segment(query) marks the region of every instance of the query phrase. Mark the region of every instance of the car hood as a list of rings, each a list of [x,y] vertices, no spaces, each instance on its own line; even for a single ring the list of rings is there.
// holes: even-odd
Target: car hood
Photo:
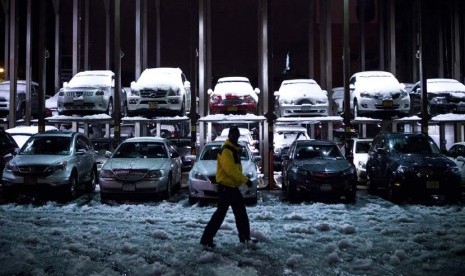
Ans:
[[[136,90],[142,90],[147,89],[160,90],[164,91],[172,89],[172,90],[176,90],[178,87],[178,85],[174,84],[173,81],[168,79],[169,80],[156,80],[152,82],[150,82],[136,83],[132,88]]]
[[[111,158],[107,160],[102,169],[116,170],[119,169],[138,169],[143,170],[145,169],[150,170],[154,170],[161,169],[165,167],[169,167],[170,162],[168,158]]]
[[[11,160],[19,166],[32,165],[49,165],[68,160],[70,159],[70,155],[17,155]]]
[[[301,160],[295,161],[295,165],[302,169],[310,171],[319,172],[333,172],[344,171],[350,168],[351,164],[345,159],[339,159],[319,158],[312,158],[314,159]]]
[[[196,171],[202,173],[202,174],[211,176],[216,174],[217,165],[217,161],[215,160],[197,160],[192,170],[192,171]],[[244,173],[249,172],[256,169],[255,168],[254,163],[250,161],[247,161],[243,160],[242,162],[241,160],[243,174]]]
[[[100,90],[105,90],[108,88],[104,86],[98,87],[92,86],[88,86],[90,87],[69,87],[63,88],[63,91],[66,92],[84,92],[82,91],[89,92],[95,92]]]
[[[452,166],[455,166],[455,163],[445,156],[440,154],[431,154],[427,155],[421,154],[403,154],[398,156],[397,161],[401,165],[411,167],[435,167],[444,168]]]

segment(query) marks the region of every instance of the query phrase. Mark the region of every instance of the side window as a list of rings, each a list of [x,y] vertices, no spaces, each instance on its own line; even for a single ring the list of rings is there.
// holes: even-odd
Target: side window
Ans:
[[[82,137],[78,137],[76,143],[76,149],[77,151],[82,150],[88,151],[89,149],[89,148],[86,142]]]
[[[356,77],[352,77],[350,80],[349,84],[355,84],[356,80]]]

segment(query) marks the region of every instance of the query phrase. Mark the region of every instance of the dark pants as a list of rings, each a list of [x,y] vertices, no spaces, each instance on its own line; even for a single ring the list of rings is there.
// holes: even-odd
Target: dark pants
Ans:
[[[219,197],[218,201],[217,210],[213,214],[202,235],[201,242],[210,243],[214,240],[213,239],[223,222],[229,207],[231,205],[235,218],[236,226],[238,231],[240,242],[244,242],[246,240],[250,240],[250,229],[248,216],[246,210],[241,192],[238,188],[233,188],[222,185],[218,185],[218,189]]]

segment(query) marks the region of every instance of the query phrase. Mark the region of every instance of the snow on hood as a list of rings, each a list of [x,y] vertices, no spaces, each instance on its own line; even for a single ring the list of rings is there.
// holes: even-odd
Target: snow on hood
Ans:
[[[213,93],[210,95],[219,95],[223,98],[225,98],[227,94],[230,94],[238,96],[244,96],[248,95],[255,99],[257,101],[258,101],[258,97],[256,93],[254,91],[252,86],[247,82],[224,82],[222,83],[218,83],[215,87]]]
[[[374,76],[358,76],[357,81],[356,89],[362,92],[367,92],[375,94],[397,93],[402,91],[401,85],[396,78],[388,75],[378,75]]]
[[[310,99],[320,100],[327,100],[328,99],[327,95],[321,88],[318,84],[314,83],[306,83],[303,82],[299,83],[294,83],[281,86],[279,90],[280,94],[279,98],[293,99],[302,98],[302,97]]]
[[[152,170],[161,169],[166,166],[169,161],[168,158],[136,158],[110,158],[104,165],[104,169],[112,169],[112,170],[124,168],[125,169],[145,169]]]

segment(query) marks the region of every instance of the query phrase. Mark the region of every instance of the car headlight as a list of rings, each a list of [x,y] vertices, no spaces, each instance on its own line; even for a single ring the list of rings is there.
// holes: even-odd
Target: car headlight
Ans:
[[[100,173],[100,178],[114,178],[115,176],[114,172],[111,170],[101,170]]]
[[[6,171],[11,172],[15,172],[19,171],[19,168],[15,162],[8,162],[6,166],[5,167]]]
[[[146,176],[146,178],[153,178],[158,179],[164,176],[164,170],[149,170]]]
[[[408,92],[404,91],[401,92],[401,97],[405,98],[403,97],[409,97],[409,96]]]
[[[221,96],[217,95],[213,95],[212,97],[211,95],[210,102],[215,104],[219,104],[222,100]]]
[[[398,174],[403,174],[411,172],[414,172],[415,171],[414,168],[410,167],[402,166],[398,166],[398,167],[395,172]]]
[[[245,96],[244,96],[243,100],[248,103],[254,103],[255,101],[255,100],[252,96],[248,95],[247,95]]]
[[[137,90],[131,90],[131,96],[140,96],[140,92]]]
[[[361,98],[362,97],[369,98],[373,97],[373,95],[370,95],[372,94],[365,92],[364,92],[360,93]]]
[[[94,94],[97,96],[103,96],[104,95],[104,91],[100,90],[99,90]]]
[[[447,167],[447,171],[454,174],[460,174],[460,169],[456,166],[449,166],[451,167]]]
[[[283,104],[293,104],[293,100],[287,99],[283,98],[285,99],[280,99],[280,102]]]
[[[306,176],[310,173],[308,171],[297,167],[292,167],[291,170],[293,173],[304,176]]]
[[[205,181],[209,181],[208,177],[200,172],[196,171],[194,171],[192,175],[192,178],[195,180]]]
[[[355,174],[355,170],[354,167],[350,166],[352,167],[350,167],[342,172],[343,177],[344,176],[348,176],[353,175]]]
[[[435,97],[431,99],[430,102],[430,103],[435,104],[442,104],[447,103],[446,99],[443,97]]]
[[[366,164],[362,161],[358,161],[358,166],[363,169],[366,169]]]
[[[68,162],[66,161],[61,161],[63,162],[58,162],[48,167],[45,171],[46,172],[52,172],[62,170],[66,170]]]

